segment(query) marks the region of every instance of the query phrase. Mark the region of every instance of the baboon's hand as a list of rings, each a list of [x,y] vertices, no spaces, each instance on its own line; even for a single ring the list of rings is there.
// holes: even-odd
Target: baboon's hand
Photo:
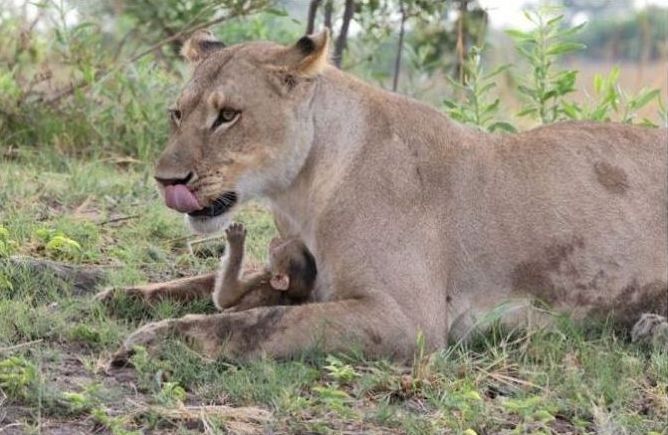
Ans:
[[[238,223],[232,223],[225,231],[227,240],[230,245],[234,245],[239,246],[243,244],[245,240],[246,233],[246,229],[242,224]]]

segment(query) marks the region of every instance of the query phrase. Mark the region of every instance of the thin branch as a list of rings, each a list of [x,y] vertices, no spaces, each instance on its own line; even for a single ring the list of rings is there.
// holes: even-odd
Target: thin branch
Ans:
[[[128,220],[135,219],[140,217],[140,215],[136,215],[122,216],[114,218],[111,218],[100,222],[98,225],[103,226],[111,223],[115,223]]]
[[[349,26],[355,11],[355,4],[354,0],[346,0],[344,10],[341,28],[337,39],[336,40],[335,49],[333,59],[337,68],[341,68],[343,52],[347,44],[347,37]]]
[[[392,89],[394,93],[397,91],[401,66],[401,60],[403,48],[403,44],[405,29],[405,23],[407,19],[407,14],[404,6],[404,2],[400,0],[400,5],[401,19],[399,37],[394,69],[393,85]]]
[[[311,0],[308,10],[307,21],[306,34],[309,35],[313,33],[315,29],[315,21],[318,9],[322,1],[323,0]]]
[[[31,346],[42,342],[44,340],[42,339],[38,339],[36,340],[30,341],[11,346],[7,347],[0,348],[0,353],[4,353],[14,351],[22,348]]]

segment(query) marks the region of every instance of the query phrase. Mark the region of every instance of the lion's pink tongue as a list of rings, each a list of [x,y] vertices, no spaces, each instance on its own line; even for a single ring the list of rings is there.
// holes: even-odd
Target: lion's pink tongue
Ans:
[[[194,194],[183,184],[178,184],[174,185],[165,186],[165,200],[167,207],[171,208],[183,213],[188,213],[202,209],[202,208]]]

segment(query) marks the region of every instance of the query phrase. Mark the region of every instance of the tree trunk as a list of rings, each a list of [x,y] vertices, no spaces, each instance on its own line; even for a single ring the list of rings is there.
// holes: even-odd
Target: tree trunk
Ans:
[[[333,2],[333,1],[334,0],[327,0],[327,1],[324,7],[324,26],[331,31],[333,30],[332,27]]]
[[[354,0],[346,0],[340,32],[336,40],[334,55],[334,62],[337,68],[341,68],[343,53],[347,43],[347,38],[350,22],[353,16],[355,8]]]
[[[464,66],[466,55],[466,35],[467,31],[466,26],[466,18],[467,8],[469,0],[459,0],[459,12],[457,32],[457,39],[456,48],[457,58],[456,73],[459,78],[460,83],[464,84],[465,76]]]
[[[406,13],[404,6],[403,1],[400,1],[401,20],[400,27],[399,38],[396,57],[395,62],[394,70],[393,85],[392,89],[395,93],[397,91],[400,71],[401,67],[401,60],[403,48],[403,44],[405,28],[405,23],[407,18]]]
[[[322,1],[323,0],[311,0],[308,10],[307,21],[306,34],[309,35],[313,33],[315,29],[315,22],[317,11]]]

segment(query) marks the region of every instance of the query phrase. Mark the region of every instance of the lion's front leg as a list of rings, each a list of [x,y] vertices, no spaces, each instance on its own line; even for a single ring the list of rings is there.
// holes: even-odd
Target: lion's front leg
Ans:
[[[263,355],[279,358],[289,357],[314,348],[327,352],[350,350],[353,346],[358,346],[370,355],[409,357],[414,350],[417,328],[406,318],[398,307],[367,300],[356,300],[339,301],[292,306],[261,307],[246,311],[208,315],[189,315],[179,319],[171,319],[146,325],[128,337],[115,359],[119,362],[129,355],[135,345],[150,346],[157,343],[168,334],[175,334],[195,346],[197,350],[210,357],[222,357],[236,359],[248,359]]]
[[[116,292],[122,292],[130,296],[151,302],[167,298],[182,301],[188,301],[201,298],[209,298],[213,291],[216,277],[216,273],[210,273],[202,275],[178,279],[161,283],[155,283],[130,287],[119,289],[107,289],[99,293],[95,297],[97,300],[106,301],[111,299]]]

